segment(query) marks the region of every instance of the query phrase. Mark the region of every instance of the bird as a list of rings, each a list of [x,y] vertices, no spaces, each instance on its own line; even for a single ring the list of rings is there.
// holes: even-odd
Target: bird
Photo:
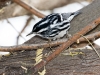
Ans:
[[[53,40],[60,39],[61,38],[67,34],[68,34],[68,32],[71,26],[70,27],[70,22],[71,22],[73,18],[81,13],[80,11],[76,11],[76,12],[62,13],[53,13],[49,15],[48,15],[40,20],[40,21],[36,23],[33,27],[32,31],[28,34],[25,36],[28,36],[32,34],[34,34],[46,39]]]

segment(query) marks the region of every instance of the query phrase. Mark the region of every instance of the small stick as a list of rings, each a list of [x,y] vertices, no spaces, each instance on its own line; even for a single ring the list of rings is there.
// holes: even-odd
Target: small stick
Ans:
[[[20,0],[11,0],[21,6],[32,13],[33,14],[39,17],[40,18],[44,18],[46,16],[38,11],[40,10],[37,10],[34,6],[34,8],[25,3]]]
[[[9,52],[23,50],[32,50],[41,48],[45,48],[49,47],[49,44],[50,44],[51,47],[55,46],[60,45],[68,40],[66,39],[58,39],[60,40],[53,41],[49,43],[48,45],[48,43],[34,44],[25,44],[13,46],[0,46],[0,51]],[[96,32],[92,34],[85,36],[83,37],[85,37],[89,40],[93,40],[100,37],[100,31]],[[78,39],[79,43],[80,43],[84,41],[87,41],[85,38],[81,37]]]

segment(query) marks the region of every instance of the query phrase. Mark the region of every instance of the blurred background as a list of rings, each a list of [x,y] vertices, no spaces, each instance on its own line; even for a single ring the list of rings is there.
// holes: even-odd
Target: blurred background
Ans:
[[[16,4],[13,9],[13,12],[11,12],[12,13],[12,17],[10,16],[9,18],[0,20],[0,46],[9,46],[21,44],[23,43],[35,35],[33,35],[26,37],[26,35],[30,32],[31,32],[32,29],[35,23],[39,21],[42,18],[39,18],[33,15],[31,15],[25,12],[28,12],[21,7]],[[67,2],[63,2],[63,0],[62,1],[62,4],[60,4],[61,2],[58,0],[55,0],[56,2],[53,2],[51,0],[45,1],[47,0],[25,0],[26,3],[31,5],[35,5],[33,6],[41,11],[39,12],[41,12],[46,15],[47,15],[51,13],[58,13],[69,12],[73,12],[78,10],[86,6],[92,2],[91,0],[72,0],[68,1],[70,0],[64,0]],[[12,3],[8,1],[8,2],[5,3],[9,5],[3,8],[5,8],[10,7],[10,3]],[[32,1],[31,4],[27,1]],[[25,25],[26,28],[23,30],[23,29]],[[25,13],[22,14],[23,10]],[[23,31],[22,34],[21,31]],[[57,1],[59,1],[58,2],[57,4]],[[10,14],[10,10],[9,12]],[[20,36],[20,32],[21,34]]]

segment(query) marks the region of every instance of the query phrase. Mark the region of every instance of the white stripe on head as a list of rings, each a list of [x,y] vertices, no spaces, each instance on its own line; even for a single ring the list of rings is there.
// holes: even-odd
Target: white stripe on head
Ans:
[[[41,24],[40,22],[40,26],[49,22],[48,21],[47,19],[45,22],[44,20]]]
[[[48,27],[44,28],[43,28],[36,33],[40,33],[44,31],[48,30]]]
[[[59,13],[61,20],[62,22],[63,20],[63,18],[62,13]]]

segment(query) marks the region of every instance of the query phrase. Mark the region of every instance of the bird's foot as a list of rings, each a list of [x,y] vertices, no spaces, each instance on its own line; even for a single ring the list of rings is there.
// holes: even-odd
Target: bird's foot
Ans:
[[[48,42],[50,50],[53,50],[50,43],[51,43],[51,39],[48,39]]]
[[[69,39],[72,35],[67,32],[66,37]]]

